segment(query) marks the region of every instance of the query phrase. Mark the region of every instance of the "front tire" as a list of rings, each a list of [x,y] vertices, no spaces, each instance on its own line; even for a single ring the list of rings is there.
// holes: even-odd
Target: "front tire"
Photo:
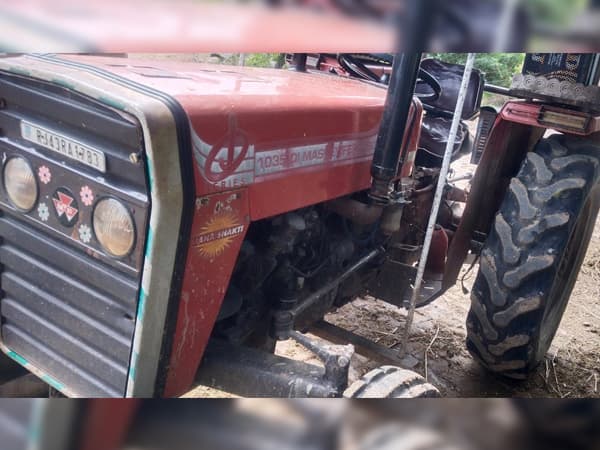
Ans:
[[[432,385],[427,382],[422,376],[412,371],[392,366],[383,366],[373,370],[351,385],[344,393],[344,398],[377,398],[381,399],[388,398],[435,398],[440,397],[439,391]]]
[[[528,154],[518,175],[512,179],[507,193],[481,254],[480,269],[473,288],[471,308],[467,320],[467,347],[473,357],[489,370],[511,378],[524,379],[544,358],[556,333],[588,246],[595,223],[600,203],[600,186],[598,182],[600,169],[600,144],[586,139],[556,135],[540,141],[534,150]]]

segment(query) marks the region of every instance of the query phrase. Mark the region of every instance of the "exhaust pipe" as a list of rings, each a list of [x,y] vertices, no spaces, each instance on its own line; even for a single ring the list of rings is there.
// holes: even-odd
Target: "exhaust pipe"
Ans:
[[[391,184],[397,173],[401,150],[409,116],[420,65],[421,53],[430,43],[431,33],[434,13],[439,12],[438,0],[421,0],[407,2],[397,16],[399,47],[404,53],[399,53],[395,55],[387,96],[385,107],[371,167],[372,183],[370,194],[371,200],[375,203],[386,205],[393,202]]]
[[[357,224],[366,226],[371,225],[378,221],[381,218],[383,210],[383,206],[379,205],[373,205],[360,202],[360,201],[348,198],[343,198],[330,201],[325,205],[328,209]]]
[[[396,177],[400,159],[401,149],[408,121],[421,59],[421,53],[403,53],[395,56],[385,107],[377,140],[371,168],[372,182],[370,197],[376,204],[386,205],[390,203],[392,192],[392,181]]]

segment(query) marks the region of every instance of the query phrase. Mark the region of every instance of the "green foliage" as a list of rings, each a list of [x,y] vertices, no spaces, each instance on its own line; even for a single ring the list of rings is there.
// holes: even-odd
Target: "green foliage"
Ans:
[[[273,54],[269,53],[254,53],[246,55],[245,65],[255,67],[270,67],[273,60]]]
[[[281,67],[282,63],[281,54],[279,53],[254,53],[246,55],[245,66],[260,67]]]
[[[477,54],[475,61],[475,67],[483,72],[487,83],[506,87],[510,86],[513,75],[520,73],[524,59],[524,54],[520,53],[490,53],[488,54]],[[460,64],[465,64],[467,56],[466,54],[437,53],[433,53],[428,56],[436,58],[449,63]]]
[[[525,6],[537,21],[555,23],[553,24],[562,25],[568,23],[575,15],[583,10],[587,4],[588,0],[525,0]]]
[[[224,54],[215,53],[211,54],[212,57],[217,58],[218,62],[217,61],[218,64],[229,65],[238,65],[239,61],[239,54]]]

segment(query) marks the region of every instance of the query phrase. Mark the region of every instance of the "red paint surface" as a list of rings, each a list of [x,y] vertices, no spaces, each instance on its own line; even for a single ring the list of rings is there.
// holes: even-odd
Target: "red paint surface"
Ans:
[[[191,385],[220,308],[243,239],[250,222],[269,217],[366,189],[371,185],[370,166],[387,91],[372,84],[321,73],[301,73],[285,70],[259,69],[159,61],[137,61],[128,59],[69,56],[68,58],[91,64],[171,95],[179,101],[187,114],[191,125],[197,198],[191,240],[192,246],[213,215],[215,204],[227,200],[233,192],[241,196],[230,205],[244,225],[244,233],[236,235],[233,243],[218,256],[207,258],[193,245],[189,251],[165,392],[165,397],[183,394]],[[404,164],[400,176],[410,176],[420,134],[423,106],[415,100],[408,146],[403,155]],[[207,199],[208,204],[200,205],[200,199]]]
[[[84,416],[81,427],[81,439],[78,446],[75,447],[79,450],[120,450],[125,442],[126,436],[133,419],[139,408],[140,401],[135,399],[99,399],[95,400],[88,400],[83,411]]]
[[[447,251],[448,253],[449,239],[447,234],[443,227],[436,226],[432,238],[431,247],[426,266],[427,270],[435,274],[443,274],[445,268]]]
[[[17,26],[27,23],[38,42],[70,42],[68,48],[83,52],[93,48],[97,52],[111,53],[130,52],[218,52],[223,53],[278,52],[284,49],[290,52],[320,51],[325,52],[391,52],[396,48],[397,36],[395,25],[338,13],[339,9],[324,13],[323,8],[265,8],[263,2],[229,2],[178,0],[175,4],[166,0],[113,0],[78,2],[77,10],[73,8],[73,0],[23,0],[3,3],[3,13],[9,22]],[[24,41],[22,34],[6,35],[6,48],[19,47]],[[65,36],[59,41],[57,36]]]
[[[188,252],[187,269],[184,276],[182,293],[167,380],[164,396],[169,397],[179,396],[187,391],[193,382],[204,350],[215,322],[231,276],[236,259],[250,222],[248,193],[246,189],[216,194],[200,198],[196,202],[196,211],[192,228],[191,246]],[[227,246],[222,246],[222,252],[215,256],[208,255],[198,244],[209,233],[206,229],[214,219],[223,214],[229,214],[238,219],[233,228],[243,226],[243,230],[237,229]],[[225,244],[215,238],[207,244]]]

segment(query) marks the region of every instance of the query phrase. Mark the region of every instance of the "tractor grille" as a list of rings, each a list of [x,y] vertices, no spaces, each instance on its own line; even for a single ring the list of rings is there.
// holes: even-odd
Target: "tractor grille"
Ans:
[[[143,146],[139,125],[94,101],[61,87],[0,73],[0,95],[4,106],[0,111],[0,154],[9,159],[13,156],[25,157],[36,171],[43,166],[52,173],[51,182],[40,184],[39,202],[48,205],[50,215],[41,220],[37,207],[25,214],[12,207],[0,182],[0,307],[2,344],[55,381],[55,386],[79,397],[120,397],[125,395],[137,310],[138,296],[142,270],[146,223],[149,207],[144,165],[131,166],[129,154],[142,154]],[[113,196],[130,206],[138,232],[134,251],[127,258],[118,260],[107,255],[94,238],[85,246],[77,231],[80,223],[91,229],[93,204],[79,204],[78,223],[70,228],[61,224],[52,204],[52,194],[63,188],[69,189],[77,199],[82,186],[92,189],[96,199]],[[106,172],[100,177],[93,169],[22,139],[21,124],[32,122],[57,131],[104,153],[106,158]]]
[[[2,450],[28,450],[28,431],[32,417],[33,410],[35,406],[35,400],[17,399],[9,400],[3,398],[0,402],[0,436],[2,440]]]
[[[128,278],[48,237],[5,213],[0,218],[0,235],[3,239],[0,246],[1,282],[3,297],[1,301],[2,333],[4,344],[69,387],[71,391],[84,393],[88,396],[120,396],[124,394],[134,327],[138,286],[136,278]]]

